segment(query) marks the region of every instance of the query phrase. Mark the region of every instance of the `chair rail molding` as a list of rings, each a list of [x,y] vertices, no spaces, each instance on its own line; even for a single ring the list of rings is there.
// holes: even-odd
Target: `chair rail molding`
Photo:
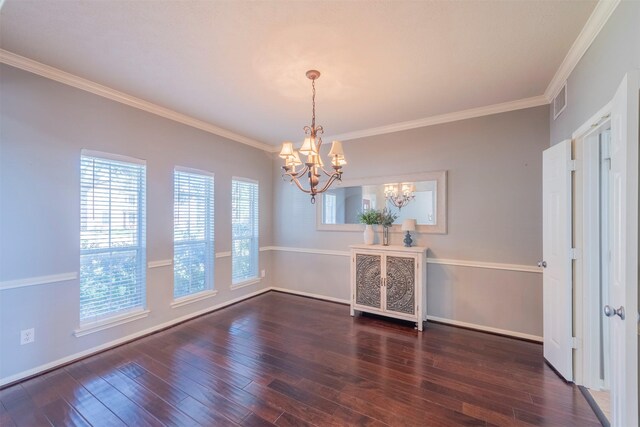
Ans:
[[[427,258],[427,263],[432,264],[436,264],[475,268],[502,270],[541,274],[543,269],[536,266],[517,264],[486,262],[481,261],[431,258]],[[264,247],[265,250],[299,253],[350,257],[350,251],[345,251],[321,249],[277,246]]]
[[[41,285],[55,283],[65,282],[77,279],[78,277],[78,272],[70,272],[66,273],[56,274],[51,275],[32,277],[4,281],[0,282],[0,291],[24,287]]]

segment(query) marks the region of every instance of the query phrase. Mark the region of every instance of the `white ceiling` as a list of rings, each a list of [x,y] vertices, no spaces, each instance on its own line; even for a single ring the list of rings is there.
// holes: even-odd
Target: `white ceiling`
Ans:
[[[596,1],[376,1],[359,2],[289,1],[246,2],[242,1],[6,1],[0,13],[0,44],[1,48],[268,144],[302,140],[302,127],[311,121],[311,88],[304,71],[313,67],[323,74],[317,82],[317,118],[327,134],[334,135],[542,95],[594,8]]]

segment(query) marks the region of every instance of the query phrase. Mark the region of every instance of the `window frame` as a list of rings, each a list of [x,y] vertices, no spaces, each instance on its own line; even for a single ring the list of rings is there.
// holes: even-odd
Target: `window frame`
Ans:
[[[192,168],[180,166],[174,166],[173,181],[173,228],[172,232],[173,252],[172,265],[173,263],[173,284],[172,301],[171,306],[175,308],[189,302],[194,302],[216,294],[215,285],[215,259],[216,255],[215,246],[215,175],[213,172]],[[211,179],[210,186],[210,200],[206,205],[207,213],[205,213],[206,230],[205,231],[206,238],[203,241],[207,247],[206,251],[205,274],[205,288],[200,291],[190,293],[176,297],[175,293],[176,289],[176,278],[175,280],[176,268],[175,256],[176,250],[176,241],[175,237],[176,231],[176,203],[177,199],[176,186],[176,176],[181,173],[196,175],[200,175]],[[199,241],[190,241],[184,245],[192,244]]]
[[[233,176],[231,182],[232,186],[231,201],[231,270],[231,277],[232,279],[231,288],[234,289],[256,283],[260,281],[260,259],[259,255],[260,221],[260,185],[258,180],[243,177]],[[254,271],[254,275],[243,277],[237,280],[234,276],[234,241],[239,240],[246,240],[244,239],[236,239],[233,232],[234,222],[233,208],[234,190],[234,182],[240,182],[256,185],[256,195],[257,199],[254,205],[251,206],[252,211],[251,216],[255,218],[254,228],[256,233],[251,238],[253,241],[251,245],[252,256],[255,261],[255,265],[253,267]]]
[[[126,309],[108,312],[97,316],[89,316],[83,319],[82,314],[82,286],[83,276],[81,267],[79,277],[79,308],[78,315],[80,327],[74,333],[77,337],[102,330],[108,327],[145,317],[150,313],[147,308],[146,245],[146,228],[147,216],[146,207],[147,185],[147,165],[145,160],[123,155],[92,150],[82,149],[80,153],[79,182],[80,228],[79,232],[80,242],[79,261],[82,268],[83,256],[95,254],[106,254],[124,251],[136,250],[136,277],[141,281],[139,298],[140,304]],[[137,189],[137,216],[136,245],[123,247],[113,246],[111,242],[107,248],[82,249],[83,230],[85,226],[82,216],[84,207],[82,199],[83,189],[83,178],[82,165],[85,158],[94,158],[112,164],[123,163],[141,167],[141,175],[139,185]],[[110,220],[108,233],[111,234],[113,228]],[[110,190],[109,198],[111,202],[112,195]]]

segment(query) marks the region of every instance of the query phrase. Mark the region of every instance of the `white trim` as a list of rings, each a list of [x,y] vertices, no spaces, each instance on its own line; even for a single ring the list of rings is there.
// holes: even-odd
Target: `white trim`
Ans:
[[[337,298],[308,292],[293,290],[285,288],[275,287],[271,287],[270,290],[291,294],[301,296],[309,297],[327,301],[345,304],[348,305],[350,304],[350,300],[348,299]]]
[[[147,317],[150,313],[150,310],[142,310],[111,318],[101,321],[86,324],[77,329],[73,333],[75,337],[80,337],[97,332],[127,323]]]
[[[231,285],[229,290],[234,290],[245,287],[253,285],[258,284],[261,282],[261,278],[251,278]]]
[[[585,137],[592,132],[605,121],[610,117],[611,109],[612,108],[611,101],[610,101],[602,107],[576,130],[572,134],[572,139],[575,140]]]
[[[174,172],[180,172],[192,174],[201,175],[212,177],[216,177],[214,173],[209,171],[187,167],[177,165],[175,166],[174,167]]]
[[[245,182],[259,185],[259,181],[251,178],[242,177],[238,176],[232,176],[232,181],[234,181]]]
[[[606,23],[613,12],[619,4],[621,0],[599,0],[593,11],[563,60],[544,93],[544,97],[550,102],[555,98],[570,75],[584,54],[590,46]]]
[[[152,261],[148,262],[148,269],[157,268],[159,267],[170,266],[173,264],[173,260],[169,259],[164,260]]]
[[[77,279],[78,277],[78,272],[68,272],[70,273],[65,273],[50,275],[33,277],[21,279],[9,280],[0,282],[0,291],[5,290],[19,288],[23,287],[34,286],[52,283],[64,282]]]
[[[530,340],[542,343],[544,339],[540,336],[529,334],[508,330],[481,325],[465,322],[434,316],[427,315],[427,319],[430,320],[451,325],[464,327],[480,331],[489,332]]]
[[[545,96],[542,95],[533,97],[491,105],[449,113],[429,117],[415,120],[396,123],[383,126],[360,130],[323,138],[326,140],[339,140],[344,141],[379,135],[419,128],[474,118],[501,113],[545,105],[549,104],[548,100]]]
[[[176,308],[206,299],[217,295],[217,290],[206,290],[196,293],[198,294],[189,295],[182,297],[176,299],[170,304],[172,308]]]
[[[90,157],[120,162],[127,163],[135,164],[143,166],[146,166],[146,160],[128,156],[124,155],[106,152],[99,151],[88,149],[81,149],[81,156]]]
[[[229,251],[225,251],[227,252],[218,252],[215,254],[215,258],[220,258],[229,257],[231,256],[231,252]]]
[[[290,252],[300,253],[315,254],[327,255],[340,256],[344,256],[349,257],[351,252],[347,251],[329,250],[322,249],[302,248],[292,247],[270,246],[269,250],[277,251]]]
[[[427,258],[427,263],[431,264],[450,265],[454,266],[478,268],[501,270],[534,273],[542,273],[542,269],[538,267],[534,266],[516,264],[498,263],[479,261],[447,259],[434,258]],[[344,251],[306,248],[270,246],[263,249],[268,250],[299,253],[340,256],[350,257],[350,251]]]
[[[57,367],[91,355],[152,333],[172,326],[198,316],[212,312],[238,302],[258,295],[269,291],[271,288],[266,288],[233,299],[180,317],[126,336],[109,342],[56,360],[18,373],[4,378],[0,378],[0,386],[17,381],[22,379]]]
[[[0,62],[82,90],[168,119],[253,147],[269,152],[274,152],[275,147],[203,121],[119,91],[38,62],[0,48]]]
[[[259,250],[260,252],[274,250],[275,246],[263,246],[265,247],[260,247]]]
[[[532,273],[542,273],[542,269],[538,267],[525,265],[513,264],[498,263],[479,261],[457,260],[451,259],[429,258],[426,260],[430,264],[450,265],[454,266],[478,268],[489,269],[512,271]]]

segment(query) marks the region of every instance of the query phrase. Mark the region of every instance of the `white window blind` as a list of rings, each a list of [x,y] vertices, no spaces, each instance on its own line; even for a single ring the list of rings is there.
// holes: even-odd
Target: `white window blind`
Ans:
[[[257,182],[241,178],[233,178],[232,183],[232,280],[234,284],[258,277],[259,230],[258,203],[259,187]]]
[[[81,184],[80,282],[80,323],[88,323],[139,309],[143,309],[145,305],[145,278],[146,268],[145,239],[145,191],[146,169],[144,162],[134,159],[125,162],[125,157],[91,152],[82,150],[80,178]]]
[[[174,299],[190,295],[213,288],[214,251],[214,178],[211,174],[176,168],[174,172]]]

